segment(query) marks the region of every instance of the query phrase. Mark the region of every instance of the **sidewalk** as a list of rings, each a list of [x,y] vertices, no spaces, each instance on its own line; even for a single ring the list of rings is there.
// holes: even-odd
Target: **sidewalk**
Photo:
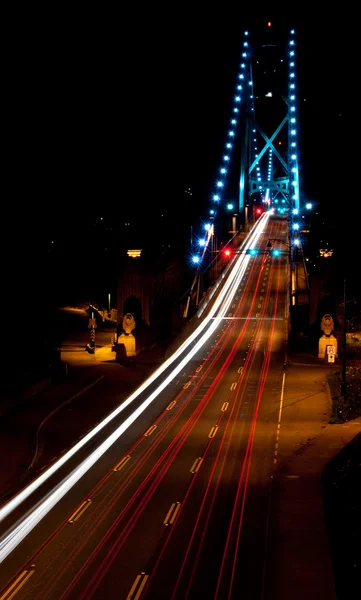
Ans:
[[[270,514],[270,540],[268,552],[267,581],[269,590],[265,597],[281,600],[317,600],[336,600],[335,583],[329,543],[326,531],[322,479],[322,475],[326,466],[361,430],[361,418],[342,424],[328,424],[331,408],[331,400],[326,382],[326,374],[330,371],[327,365],[312,364],[312,358],[292,356],[286,371],[286,377],[283,412],[281,420],[279,466],[273,481]],[[336,364],[334,371],[340,369]]]

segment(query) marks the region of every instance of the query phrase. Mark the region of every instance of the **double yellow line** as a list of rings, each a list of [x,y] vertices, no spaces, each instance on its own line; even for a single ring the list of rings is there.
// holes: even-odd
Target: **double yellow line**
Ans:
[[[74,512],[70,517],[68,520],[68,523],[72,523],[78,520],[80,517],[89,507],[92,501],[89,497],[88,499],[81,503],[81,504]]]
[[[172,504],[168,512],[164,521],[162,522],[166,525],[173,524],[174,521],[177,515],[181,505],[180,501]]]
[[[35,571],[35,565],[31,565],[29,569],[24,569],[11,585],[7,588],[5,592],[1,595],[0,600],[11,600],[20,590],[27,581],[28,581]]]
[[[143,590],[149,576],[143,572],[138,575],[137,576],[131,589],[128,595],[127,596],[126,600],[138,600]]]

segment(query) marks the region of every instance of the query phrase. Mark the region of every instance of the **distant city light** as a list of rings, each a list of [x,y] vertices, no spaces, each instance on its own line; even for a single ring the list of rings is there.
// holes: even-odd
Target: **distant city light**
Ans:
[[[127,250],[127,255],[132,258],[139,258],[141,255],[142,250],[140,249],[136,249],[138,250]]]

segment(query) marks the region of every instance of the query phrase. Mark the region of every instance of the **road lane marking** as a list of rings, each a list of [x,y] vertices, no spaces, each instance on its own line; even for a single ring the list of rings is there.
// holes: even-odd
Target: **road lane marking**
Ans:
[[[194,461],[194,462],[190,470],[191,473],[195,473],[199,470],[200,466],[203,461],[203,458],[199,457]]]
[[[283,402],[284,397],[285,379],[285,373],[283,373],[281,392],[280,405],[278,418],[277,429],[276,440],[274,458],[274,464],[276,464],[277,460],[278,449],[280,432],[280,428],[282,412]]]
[[[261,308],[261,304],[258,304],[258,308]]]
[[[230,390],[233,391],[234,391],[235,387],[236,389],[237,383],[238,382],[233,382],[231,385]]]
[[[175,400],[171,402],[166,409],[168,411],[172,409],[176,404],[176,401]]]
[[[144,434],[145,437],[150,436],[154,431],[157,427],[157,425],[152,425]]]
[[[202,370],[202,365],[200,365],[196,370],[197,373],[200,372],[201,368]]]
[[[211,438],[213,438],[215,435],[219,427],[220,426],[213,426],[211,430],[208,437]]]
[[[183,389],[186,389],[190,386],[191,382],[192,381],[188,381],[183,387]]]
[[[228,402],[224,402],[221,408],[221,411],[225,412],[227,409],[229,405],[229,403]]]
[[[118,464],[114,467],[113,471],[116,472],[116,471],[120,471],[130,459],[131,457],[130,455],[126,455],[128,456],[123,457]]]
[[[30,569],[24,570],[7,589],[4,593],[0,598],[0,600],[11,600],[20,590],[32,575],[35,571],[35,565],[31,565]]]
[[[163,524],[168,525],[173,523],[177,515],[181,505],[180,502],[177,502],[172,504],[168,512],[164,521],[163,520]]]
[[[126,600],[138,600],[143,590],[147,580],[149,576],[142,572],[141,574],[137,575],[137,576],[131,589],[128,595],[127,596]],[[135,591],[137,593],[134,595]]]
[[[90,505],[92,502],[92,500],[88,498],[88,499],[81,503],[81,504],[70,517],[68,521],[68,523],[72,523],[78,520],[87,509]]]
[[[243,370],[243,366],[242,366],[238,368],[238,373],[242,374]]]

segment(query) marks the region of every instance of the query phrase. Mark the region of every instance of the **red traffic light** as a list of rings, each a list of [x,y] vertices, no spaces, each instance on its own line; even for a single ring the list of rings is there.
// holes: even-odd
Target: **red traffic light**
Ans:
[[[227,248],[228,249],[225,249],[223,253],[226,258],[229,258],[231,255],[231,250]]]
[[[260,215],[262,212],[263,211],[259,208],[257,209],[256,210],[256,214]]]

